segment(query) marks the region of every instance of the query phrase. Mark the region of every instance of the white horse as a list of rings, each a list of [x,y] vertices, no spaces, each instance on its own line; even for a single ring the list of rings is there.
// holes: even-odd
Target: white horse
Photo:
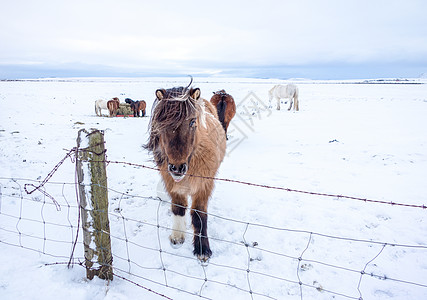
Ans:
[[[290,100],[290,105],[288,109],[289,111],[291,108],[294,101],[294,111],[299,111],[299,102],[298,97],[299,91],[297,86],[293,84],[288,84],[286,85],[275,85],[269,92],[269,99],[270,103],[274,97],[277,101],[277,110],[280,110],[280,99],[285,98],[289,98]]]
[[[107,110],[108,110],[107,103],[107,101],[102,99],[100,99],[95,101],[95,111],[97,116],[102,116],[101,111],[102,109]]]

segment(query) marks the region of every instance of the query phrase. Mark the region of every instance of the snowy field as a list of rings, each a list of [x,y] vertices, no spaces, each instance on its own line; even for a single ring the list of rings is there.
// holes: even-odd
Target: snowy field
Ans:
[[[212,92],[222,89],[233,95],[238,106],[238,112],[230,127],[227,154],[218,172],[218,177],[295,190],[346,196],[411,205],[406,206],[367,202],[340,197],[330,197],[217,181],[209,206],[208,230],[213,254],[207,266],[202,266],[192,255],[191,228],[188,224],[187,240],[180,249],[170,247],[168,237],[172,223],[170,204],[157,198],[159,177],[156,171],[124,164],[110,163],[107,168],[110,201],[109,206],[114,270],[119,276],[109,283],[99,279],[86,281],[84,267],[66,268],[77,232],[78,213],[76,201],[74,163],[68,158],[45,186],[45,191],[57,200],[62,210],[57,211],[51,200],[38,191],[30,195],[25,194],[24,184],[38,184],[76,144],[77,132],[82,128],[104,130],[108,160],[153,166],[150,155],[141,146],[146,143],[149,118],[156,89],[188,85],[188,78],[94,79],[61,79],[0,82],[0,299],[178,299],[280,299],[427,299],[427,210],[418,207],[427,203],[427,84],[360,84],[349,82],[294,81],[300,89],[300,112],[287,111],[287,103],[278,111],[268,103],[268,91],[274,84],[287,82],[278,80],[194,78],[193,86],[201,88],[203,98],[210,99]],[[147,100],[148,118],[96,117],[93,102],[99,98],[108,99],[116,96],[123,102],[125,97]],[[82,261],[83,249],[80,231],[72,262]],[[414,82],[427,83],[425,79]]]

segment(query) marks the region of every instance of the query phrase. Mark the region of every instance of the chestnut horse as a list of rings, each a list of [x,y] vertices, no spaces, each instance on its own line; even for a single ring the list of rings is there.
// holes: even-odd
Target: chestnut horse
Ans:
[[[216,112],[212,104],[200,97],[200,88],[189,88],[190,84],[187,88],[179,87],[168,89],[160,89],[156,91],[156,99],[153,106],[150,124],[150,134],[149,141],[145,148],[152,152],[166,189],[172,200],[173,224],[172,232],[169,238],[172,245],[178,246],[184,243],[186,230],[185,217],[188,196],[192,197],[191,214],[194,233],[193,242],[193,254],[204,264],[212,255],[207,234],[207,213],[208,201],[214,186],[213,178],[216,174],[225,154],[226,144],[224,132],[216,116]]]
[[[132,112],[133,110],[134,116],[135,117],[139,117],[140,115],[140,110],[142,113],[141,117],[142,116],[143,118],[146,114],[146,102],[143,100],[141,100],[135,101],[129,98],[126,98],[125,101],[126,103],[130,104]]]
[[[236,111],[236,107],[235,102],[233,97],[225,92],[225,90],[219,90],[221,91],[214,92],[214,94],[210,100],[211,103],[216,107],[219,120],[224,128],[227,137],[227,131],[229,124],[231,120],[235,115]]]
[[[136,104],[137,108],[138,114],[139,117],[139,111],[141,111],[141,117],[144,117],[146,114],[146,102],[143,100],[139,100],[137,105]]]
[[[115,97],[114,98],[110,100],[107,102],[107,106],[109,111],[110,117],[115,116],[116,116],[119,108],[120,103],[119,98]]]

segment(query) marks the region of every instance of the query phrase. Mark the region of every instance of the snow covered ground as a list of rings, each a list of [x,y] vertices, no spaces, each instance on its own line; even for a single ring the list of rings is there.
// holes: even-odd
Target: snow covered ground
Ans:
[[[191,229],[184,245],[178,249],[171,248],[168,238],[172,221],[169,204],[157,199],[159,175],[153,170],[112,163],[107,166],[110,204],[110,221],[115,273],[133,282],[117,278],[108,284],[100,279],[86,281],[84,268],[77,265],[70,269],[66,267],[77,231],[74,163],[68,158],[44,188],[60,203],[61,210],[57,211],[49,198],[37,191],[30,195],[25,194],[24,184],[42,181],[71,148],[75,147],[78,129],[104,129],[108,160],[153,166],[150,155],[141,147],[147,140],[148,118],[118,118],[96,117],[93,102],[100,98],[109,99],[113,97],[147,100],[149,117],[155,89],[188,85],[188,78],[95,78],[90,79],[50,79],[27,81],[1,81],[0,87],[0,299],[165,299],[199,299],[198,295],[212,299],[360,299],[427,299],[427,210],[420,208],[359,201],[340,197],[327,197],[218,181],[210,202],[208,228],[213,254],[208,266],[202,266],[192,257]],[[287,81],[251,79],[196,78],[192,86],[201,87],[202,97],[210,99],[212,92],[222,89],[233,95],[238,105],[238,113],[230,126],[227,156],[219,169],[218,177],[311,192],[350,196],[413,205],[427,205],[427,84],[360,84],[353,82],[294,81],[300,89],[300,112],[289,112],[285,103],[279,112],[269,105],[267,93],[272,86]],[[80,232],[74,262],[82,260],[83,250]]]

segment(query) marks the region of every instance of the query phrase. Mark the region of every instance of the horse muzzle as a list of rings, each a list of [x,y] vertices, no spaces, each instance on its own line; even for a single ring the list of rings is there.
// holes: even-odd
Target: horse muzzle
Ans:
[[[180,182],[185,176],[188,169],[188,165],[185,163],[178,165],[170,164],[169,162],[168,166],[168,170],[175,182]]]

